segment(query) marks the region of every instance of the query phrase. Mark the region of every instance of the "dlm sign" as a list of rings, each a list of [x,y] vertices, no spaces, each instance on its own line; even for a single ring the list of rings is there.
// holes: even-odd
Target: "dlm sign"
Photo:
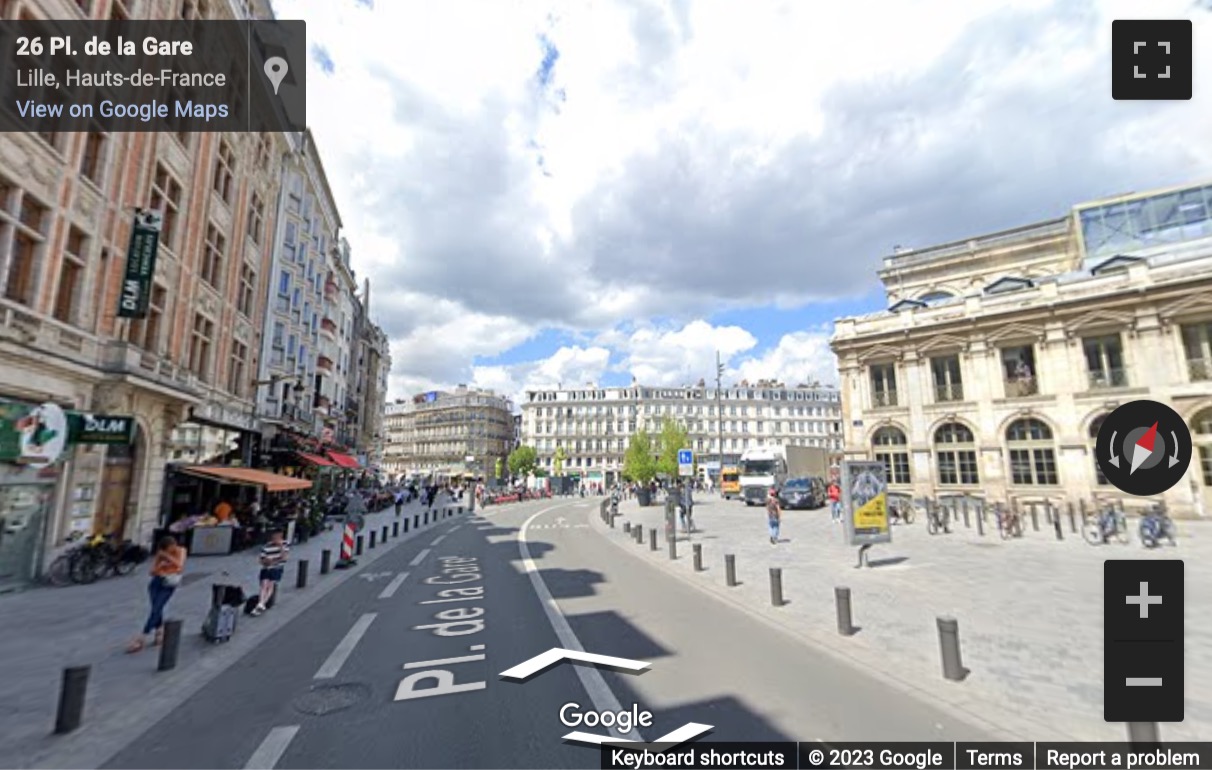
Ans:
[[[154,277],[159,237],[163,220],[159,212],[140,209],[135,213],[124,276],[121,289],[117,316],[125,318],[143,318],[147,316]]]
[[[79,444],[129,444],[133,439],[135,422],[132,416],[113,416],[74,412],[68,412],[68,426],[69,442]]]

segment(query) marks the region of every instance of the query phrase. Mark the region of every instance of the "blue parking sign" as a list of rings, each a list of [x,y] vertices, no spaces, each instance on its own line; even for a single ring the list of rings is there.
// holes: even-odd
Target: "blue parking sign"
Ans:
[[[682,449],[678,451],[678,465],[693,465],[693,455],[691,449]]]

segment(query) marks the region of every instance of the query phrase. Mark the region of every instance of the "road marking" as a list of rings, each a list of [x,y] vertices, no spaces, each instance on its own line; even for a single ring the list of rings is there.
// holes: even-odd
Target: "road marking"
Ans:
[[[408,577],[410,573],[406,572],[401,572],[389,583],[379,595],[378,599],[387,599],[391,598]]]
[[[546,508],[535,513],[524,522],[518,531],[517,540],[523,566],[542,605],[546,615],[562,647],[584,654],[585,650],[554,599],[530,553],[527,543],[527,531],[533,521],[547,512],[569,505],[565,503]],[[598,712],[608,711],[617,713],[623,711],[621,704],[608,685],[598,669],[581,666],[576,666],[574,670]],[[623,733],[616,727],[610,727],[610,733],[619,738],[643,742],[642,735],[633,727],[628,733]]]
[[[445,539],[446,535],[441,535],[433,540],[430,544],[430,546],[436,546],[442,542]]]
[[[650,667],[649,663],[625,658],[554,648],[529,659],[501,673],[502,678],[522,680],[566,660],[583,662],[636,671],[643,671]]]
[[[300,725],[274,727],[258,747],[244,767],[248,770],[272,770],[276,765],[297,733],[300,729]]]
[[[419,552],[415,558],[411,561],[409,566],[414,567],[418,566],[428,555],[431,549],[427,548]]]
[[[360,640],[365,634],[376,617],[378,613],[368,613],[361,616],[333,651],[314,676],[317,679],[330,679],[335,677]]]
[[[655,740],[654,744],[661,745],[665,748],[656,749],[657,753],[662,753],[667,750],[707,732],[714,728],[710,725],[690,722]],[[563,739],[597,745],[619,740],[611,735],[600,735],[576,731],[563,736]]]

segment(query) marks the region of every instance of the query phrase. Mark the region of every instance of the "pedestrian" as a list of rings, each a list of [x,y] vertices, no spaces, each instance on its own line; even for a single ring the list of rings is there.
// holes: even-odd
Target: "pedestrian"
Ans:
[[[828,497],[830,501],[832,521],[837,522],[841,520],[841,493],[839,485],[835,483],[830,483],[828,490]]]
[[[401,490],[397,490],[394,498],[395,514],[398,518],[401,514],[404,503],[404,492]]]
[[[771,487],[769,491],[766,508],[771,546],[777,545],[779,539],[782,510],[777,497],[777,488]]]
[[[683,517],[683,525],[684,531],[688,534],[693,532],[693,509],[694,503],[692,491],[692,484],[688,483],[683,485],[681,497],[681,505]]]
[[[151,579],[148,585],[150,611],[141,634],[128,645],[127,652],[134,653],[142,650],[146,645],[146,637],[154,633],[153,645],[161,645],[163,638],[163,615],[166,605],[181,582],[187,554],[185,550],[172,535],[165,535],[158,541],[150,571]]]
[[[282,530],[274,530],[271,534],[268,542],[262,547],[259,558],[261,565],[259,578],[260,582],[260,590],[259,601],[251,614],[258,617],[268,609],[267,604],[275,595],[279,584],[283,576],[284,568],[289,555],[289,545],[285,542]]]

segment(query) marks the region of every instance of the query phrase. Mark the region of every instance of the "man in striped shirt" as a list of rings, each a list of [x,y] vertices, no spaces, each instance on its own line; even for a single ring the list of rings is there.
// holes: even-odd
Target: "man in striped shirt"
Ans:
[[[254,616],[263,614],[267,608],[267,604],[274,595],[282,578],[285,565],[289,555],[289,545],[285,542],[283,532],[278,529],[271,533],[269,541],[262,547],[259,558],[261,563],[260,580],[260,591],[259,602],[252,612]]]

